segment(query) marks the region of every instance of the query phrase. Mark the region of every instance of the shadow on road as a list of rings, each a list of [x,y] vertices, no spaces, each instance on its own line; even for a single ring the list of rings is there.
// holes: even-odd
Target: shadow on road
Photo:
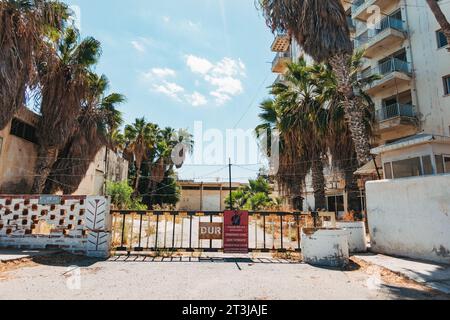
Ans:
[[[106,261],[113,263],[113,262],[146,263],[227,263],[234,264],[238,263],[247,264],[301,264],[302,262],[297,260],[293,260],[270,258],[247,258],[225,257],[159,257],[155,256],[133,255],[118,255],[110,258]]]
[[[83,256],[70,254],[68,253],[62,252],[60,253],[56,253],[48,255],[35,256],[30,258],[31,261],[37,264],[46,266],[67,267],[71,266],[76,265],[80,267],[89,267],[99,262],[105,261],[105,259],[98,259],[90,258]]]
[[[427,292],[422,289],[421,290],[408,287],[401,287],[393,285],[383,284],[380,289],[388,291],[390,295],[393,295],[395,299],[402,300],[437,300],[450,301],[450,296],[436,291],[431,291]]]

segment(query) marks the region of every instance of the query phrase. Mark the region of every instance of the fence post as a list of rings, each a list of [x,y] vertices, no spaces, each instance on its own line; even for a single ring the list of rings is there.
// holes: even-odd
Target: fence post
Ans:
[[[110,212],[110,199],[105,197],[88,196],[86,200],[86,227],[88,230],[88,236],[86,248],[86,255],[90,257],[101,258],[107,258],[110,256],[111,248],[112,216]]]

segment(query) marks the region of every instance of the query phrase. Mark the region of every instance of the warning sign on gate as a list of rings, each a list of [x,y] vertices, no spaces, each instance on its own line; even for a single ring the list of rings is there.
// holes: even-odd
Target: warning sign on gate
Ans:
[[[224,211],[224,253],[241,253],[245,254],[249,252],[249,213],[245,211]]]

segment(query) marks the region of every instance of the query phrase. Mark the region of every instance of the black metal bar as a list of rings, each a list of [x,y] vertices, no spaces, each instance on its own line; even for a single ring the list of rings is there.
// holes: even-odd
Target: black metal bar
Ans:
[[[144,250],[143,249],[141,245],[142,229],[143,217],[142,213],[140,216],[140,220],[139,237],[139,246],[136,248],[135,249],[136,252],[140,252]]]
[[[156,214],[157,219],[156,220],[156,233],[155,246],[155,250],[159,249],[158,248],[158,242],[159,226],[159,214]]]
[[[176,237],[176,232],[180,231],[176,229],[177,217],[182,211],[159,212],[151,211],[141,211],[137,212],[133,211],[114,210],[110,213],[122,216],[122,224],[121,247],[115,249],[118,251],[137,251],[152,250],[156,251],[162,248],[158,242],[159,240],[160,216],[166,216],[173,215],[172,246],[173,250],[177,248]],[[297,226],[298,247],[297,251],[301,250],[301,225],[304,214],[300,212],[253,212],[249,212],[250,216],[255,217],[255,237],[256,245],[249,248],[250,250],[265,251],[277,250],[274,239],[273,249],[269,249],[267,242],[267,223],[268,225],[267,217],[272,215],[280,217],[281,241],[281,248],[278,249],[279,252],[285,252],[286,243],[283,236],[285,217],[290,217],[294,216]],[[151,248],[147,238],[146,248],[142,247],[142,241],[144,222],[143,216],[149,213],[156,216],[156,229],[154,250]],[[139,235],[139,247],[135,248],[131,248],[133,243],[129,246],[126,245],[127,239],[129,232],[126,230],[127,216],[136,214],[140,214]],[[190,220],[189,225],[189,247],[185,251],[201,250],[205,252],[214,252],[223,250],[223,248],[214,248],[214,241],[210,240],[208,247],[202,247],[200,241],[198,246],[193,244],[193,220],[198,212],[187,212]],[[262,214],[263,221],[263,234],[264,248],[259,250],[258,239],[258,221]],[[210,222],[214,222],[214,217],[222,216],[223,212],[210,211],[203,213]],[[317,217],[313,214],[316,219],[315,225],[318,225]],[[165,243],[167,236],[167,230],[165,230]],[[275,234],[276,221],[273,230]],[[166,218],[166,224],[169,222]],[[149,225],[152,220],[149,220]]]
[[[173,222],[173,232],[172,245],[172,249],[176,248],[175,247],[175,237],[176,221],[176,214],[174,214],[173,219],[174,217]]]
[[[126,219],[126,215],[123,215],[122,226],[121,244],[122,245],[118,248],[116,249],[119,251],[126,251],[127,249],[128,248],[124,247],[124,241],[125,227]]]
[[[263,236],[264,240],[264,249],[267,249],[266,242],[266,215],[263,215],[263,230],[264,238]]]
[[[294,216],[296,217],[297,229],[298,245],[298,249],[302,248],[301,247],[301,241],[300,224],[300,220],[298,215]]]
[[[213,240],[210,240],[210,249],[214,248],[213,247]],[[210,219],[210,223],[213,223],[213,217],[211,214]]]
[[[190,229],[189,244],[189,249],[192,249],[192,233],[193,221],[193,217],[194,216],[190,215]]]
[[[280,215],[281,225],[280,230],[281,228],[281,247],[282,251],[284,249],[283,234],[283,215]]]

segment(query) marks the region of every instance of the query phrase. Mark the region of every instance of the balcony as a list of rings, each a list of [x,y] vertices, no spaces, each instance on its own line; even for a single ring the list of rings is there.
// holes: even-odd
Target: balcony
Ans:
[[[370,6],[375,6],[379,7],[382,13],[387,12],[389,8],[392,8],[392,5],[399,0],[394,1],[392,0],[354,0],[352,7],[352,14],[353,18],[363,21],[367,21],[369,17],[375,13],[374,11],[370,10]]]
[[[275,80],[273,84],[284,83],[285,81],[285,76],[283,74],[279,74]]]
[[[398,19],[390,17],[382,19],[375,29],[370,29],[355,39],[355,47],[359,50],[364,50],[364,57],[369,58],[374,58],[378,54],[384,51],[388,48],[396,47],[400,46],[406,38],[406,33],[407,31],[404,22]]]
[[[276,35],[273,43],[271,47],[271,50],[274,52],[285,52],[289,50],[291,42],[291,40],[290,36],[284,33],[280,33]]]
[[[385,106],[377,112],[378,124],[378,132],[381,136],[381,140],[392,140],[415,134],[417,130],[417,115],[416,108],[409,104],[396,103],[391,105]]]
[[[415,107],[409,104],[405,104],[397,103],[388,106],[384,106],[381,110],[378,111],[377,115],[379,122],[384,121],[394,119],[392,118],[403,117],[414,118],[416,115]]]
[[[286,72],[287,70],[288,64],[292,62],[292,58],[290,52],[279,52],[275,57],[275,58],[272,63],[272,72],[282,74]]]
[[[368,94],[373,95],[387,88],[398,86],[405,84],[410,84],[412,77],[412,69],[410,63],[396,58],[393,58],[381,63],[375,68],[362,73],[359,77],[363,79],[373,75],[377,75],[381,78],[375,81],[364,89]]]

